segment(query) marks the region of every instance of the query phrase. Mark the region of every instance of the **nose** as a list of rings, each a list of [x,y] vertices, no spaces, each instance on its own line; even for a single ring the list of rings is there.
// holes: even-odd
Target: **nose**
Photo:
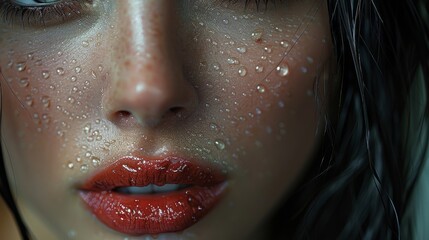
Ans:
[[[180,117],[184,118],[192,114],[197,104],[197,95],[194,87],[185,79],[180,48],[180,42],[177,36],[178,20],[176,1],[166,0],[125,0],[116,5],[116,26],[112,43],[112,60],[113,64],[110,82],[103,99],[103,108],[108,119],[119,125],[125,123],[129,125],[134,123],[146,127],[154,127],[162,122]]]

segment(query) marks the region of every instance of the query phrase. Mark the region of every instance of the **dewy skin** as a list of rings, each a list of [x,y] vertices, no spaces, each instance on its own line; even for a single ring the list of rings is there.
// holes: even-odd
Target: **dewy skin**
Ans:
[[[46,14],[45,25],[35,15],[28,16],[24,23],[19,18],[5,12],[9,5],[38,4],[34,1],[0,0],[3,17],[0,23],[0,66],[2,70],[2,144],[7,153],[5,161],[19,205],[31,229],[36,219],[44,225],[33,229],[42,229],[59,239],[119,239],[154,234],[171,239],[238,239],[248,237],[249,229],[256,229],[293,184],[304,168],[317,142],[317,124],[320,119],[313,88],[316,78],[321,86],[329,84],[323,74],[331,54],[327,10],[322,1],[316,0],[267,2],[257,6],[252,0],[245,9],[245,1],[180,1],[158,0],[55,1],[42,4],[47,10],[52,5],[66,12],[66,20],[52,13]],[[154,162],[164,160],[180,168],[191,168],[193,174],[176,176]],[[198,178],[200,171],[209,173],[204,177],[213,179],[207,183]],[[188,192],[195,200],[191,205],[186,198]],[[128,174],[117,175],[128,167]],[[136,218],[125,218],[130,211]],[[140,180],[152,175],[152,181]]]

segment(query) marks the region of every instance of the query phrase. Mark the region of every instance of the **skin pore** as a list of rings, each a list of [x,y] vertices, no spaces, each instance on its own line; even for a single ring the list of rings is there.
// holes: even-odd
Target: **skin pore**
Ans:
[[[108,228],[91,215],[79,197],[78,188],[84,181],[122,156],[164,156],[173,154],[220,168],[227,176],[227,189],[219,204],[202,219],[183,232],[160,234],[157,239],[255,239],[252,235],[292,186],[311,158],[318,141],[320,118],[314,91],[315,78],[319,78],[319,85],[324,86],[325,67],[332,53],[326,4],[319,0],[296,0],[269,2],[258,6],[251,0],[245,10],[245,1],[210,1],[130,0],[108,1],[85,1],[65,8],[70,17],[64,22],[53,14],[46,14],[45,27],[35,20],[31,26],[27,20],[22,23],[19,17],[8,17],[8,22],[0,22],[0,65],[2,73],[2,146],[12,188],[29,227],[39,239],[47,239],[46,234],[58,239],[142,239],[124,235]]]

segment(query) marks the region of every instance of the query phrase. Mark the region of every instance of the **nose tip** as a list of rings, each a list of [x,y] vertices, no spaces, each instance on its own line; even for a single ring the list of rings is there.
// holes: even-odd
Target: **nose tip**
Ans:
[[[108,118],[118,126],[130,126],[137,124],[141,127],[154,127],[164,122],[184,119],[192,114],[196,106],[197,96],[190,86],[184,86],[174,87],[174,85],[164,84],[160,81],[155,84],[149,84],[141,82],[134,85],[130,84],[121,88],[117,88],[114,101],[109,104],[111,108],[108,111]]]

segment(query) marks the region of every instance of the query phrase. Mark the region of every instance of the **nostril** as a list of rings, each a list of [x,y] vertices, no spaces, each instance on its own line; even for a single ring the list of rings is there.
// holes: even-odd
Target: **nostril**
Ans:
[[[127,111],[120,111],[116,114],[117,116],[116,117],[120,119],[129,118],[131,115],[131,113]]]
[[[113,122],[120,126],[124,126],[129,125],[130,122],[129,122],[133,117],[131,112],[127,111],[117,111],[117,112],[113,114],[112,119]]]
[[[179,118],[183,117],[184,112],[185,108],[181,107],[174,107],[170,108],[168,112],[167,112],[161,117],[164,119],[169,117],[170,116],[175,116]]]

